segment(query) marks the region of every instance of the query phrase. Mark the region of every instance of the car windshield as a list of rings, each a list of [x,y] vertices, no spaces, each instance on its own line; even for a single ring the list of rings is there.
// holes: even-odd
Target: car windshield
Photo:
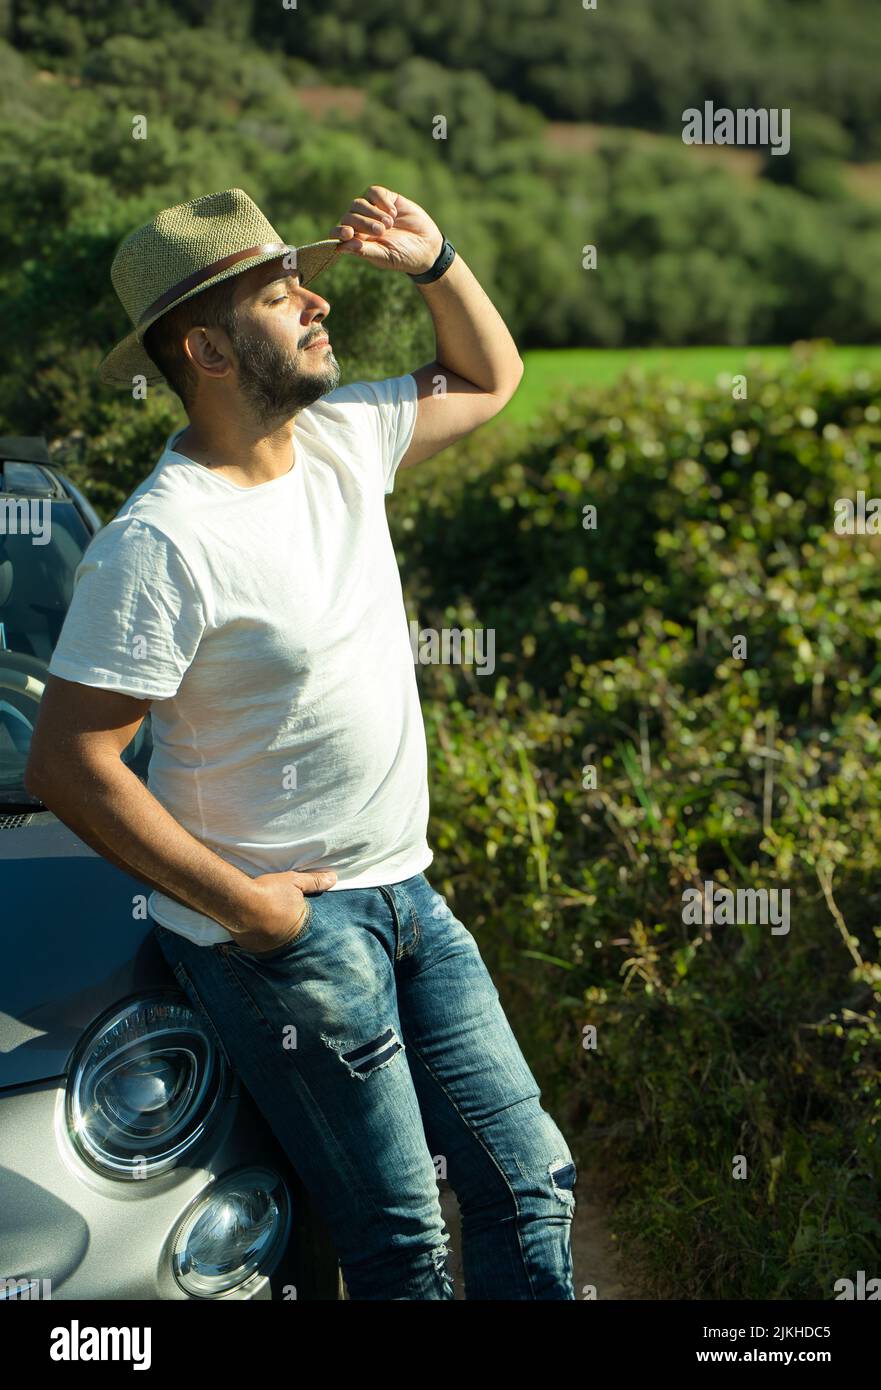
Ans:
[[[75,506],[69,501],[53,500],[47,544],[37,543],[31,534],[0,534],[0,648],[23,652],[48,662],[58,638],[73,591],[74,573],[91,538]]]

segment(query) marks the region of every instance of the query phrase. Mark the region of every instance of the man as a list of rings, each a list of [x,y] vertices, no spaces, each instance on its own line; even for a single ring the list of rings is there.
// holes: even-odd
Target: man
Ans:
[[[188,425],[169,440],[157,466],[88,548],[52,662],[28,766],[27,786],[94,849],[154,889],[148,904],[164,954],[196,1008],[203,1010],[329,1225],[352,1299],[452,1298],[434,1162],[443,1161],[462,1210],[465,1297],[479,1299],[574,1299],[569,1243],[576,1169],[511,1031],[473,937],[429,883],[427,759],[408,625],[384,507],[398,471],[433,455],[495,415],[517,390],[523,366],[503,321],[465,264],[421,206],[385,187],[370,186],[323,241],[290,248],[242,190],[227,190],[164,211],[121,243],[111,275],[135,328],[101,364],[107,382],[170,381],[187,409]],[[342,387],[326,327],[329,305],[308,283],[340,253],[413,277],[434,321],[438,359],[401,378]],[[119,758],[150,710],[155,747],[146,788]]]

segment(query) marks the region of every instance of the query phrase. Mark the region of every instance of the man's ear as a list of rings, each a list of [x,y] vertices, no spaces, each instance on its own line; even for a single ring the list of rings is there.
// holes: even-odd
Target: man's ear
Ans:
[[[186,334],[183,344],[184,351],[195,369],[211,377],[220,378],[228,374],[232,367],[231,347],[228,336],[222,329],[214,327],[196,326],[191,328]]]

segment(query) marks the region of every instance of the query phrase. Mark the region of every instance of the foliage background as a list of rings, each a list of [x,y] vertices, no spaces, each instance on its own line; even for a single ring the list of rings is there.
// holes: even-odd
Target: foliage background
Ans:
[[[879,489],[881,381],[876,370],[836,372],[803,344],[781,364],[750,363],[747,399],[734,399],[729,375],[684,384],[671,351],[666,374],[585,387],[527,421],[499,420],[401,482],[389,509],[411,614],[426,626],[490,626],[497,632],[497,672],[419,667],[432,763],[434,878],[478,937],[550,1107],[570,1136],[587,1192],[605,1182],[628,1253],[641,1261],[646,1292],[683,1298],[831,1298],[834,1279],[878,1271],[879,739],[878,538],[834,533],[834,499]],[[245,186],[290,240],[320,237],[369,182],[398,187],[430,209],[496,302],[523,349],[751,344],[822,338],[877,344],[881,322],[881,125],[878,120],[879,14],[859,0],[684,0],[597,7],[519,0],[484,7],[452,0],[280,5],[208,0],[35,4],[0,0],[0,296],[0,430],[39,434],[108,518],[149,470],[179,416],[174,398],[160,388],[140,403],[97,386],[94,367],[126,325],[106,272],[119,239],[158,208],[220,187]],[[323,282],[345,380],[401,373],[434,356],[428,319],[410,284],[344,261]],[[792,155],[682,147],[681,111],[702,104],[792,107]],[[711,875],[718,884],[789,887],[794,911],[788,937],[757,927],[686,928],[681,891]],[[731,659],[734,634],[748,634],[748,661]],[[583,245],[598,246],[598,270],[581,269]],[[584,502],[598,506],[598,530],[581,527]],[[748,1180],[731,1180],[734,1155],[748,1157]],[[449,120],[447,141],[430,138],[437,112]],[[133,116],[147,116],[148,140],[132,140]],[[599,1027],[598,1050],[581,1047],[586,1024]],[[594,764],[599,786],[585,788],[582,768]]]

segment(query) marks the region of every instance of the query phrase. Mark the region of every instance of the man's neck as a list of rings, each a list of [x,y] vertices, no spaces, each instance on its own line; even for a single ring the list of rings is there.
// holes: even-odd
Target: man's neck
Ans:
[[[275,479],[291,471],[296,461],[294,442],[295,418],[290,418],[275,426],[261,426],[248,421],[191,420],[175,444],[175,451],[215,471],[241,487],[255,486]]]

